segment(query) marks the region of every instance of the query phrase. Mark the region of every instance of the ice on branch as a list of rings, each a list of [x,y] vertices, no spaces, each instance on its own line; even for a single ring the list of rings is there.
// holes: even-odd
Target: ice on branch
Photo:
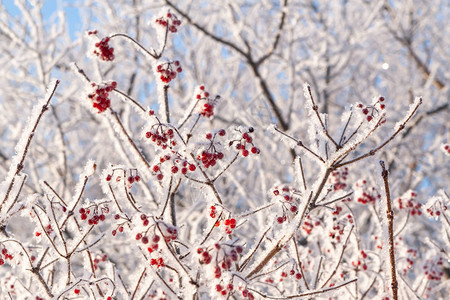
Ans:
[[[413,103],[410,104],[409,107],[408,111],[404,114],[404,118],[396,123],[393,130],[398,131],[400,128],[401,130],[413,115],[417,109],[420,104],[421,106],[422,102],[422,98],[420,97],[416,97]]]

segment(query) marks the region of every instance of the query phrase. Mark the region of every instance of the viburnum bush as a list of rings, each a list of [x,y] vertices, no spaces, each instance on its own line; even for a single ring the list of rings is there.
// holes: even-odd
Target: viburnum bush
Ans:
[[[448,121],[444,115],[448,107],[448,78],[443,40],[429,38],[431,33],[444,37],[441,12],[424,4],[404,4],[319,1],[268,3],[257,1],[175,4],[168,0],[149,6],[145,1],[80,3],[80,12],[86,13],[86,33],[72,42],[62,16],[49,25],[43,22],[42,3],[14,2],[24,18],[17,18],[11,10],[0,8],[0,60],[5,69],[0,90],[2,148],[0,154],[3,179],[0,185],[0,299],[443,299],[450,293],[450,222],[448,184]],[[430,41],[438,43],[434,50],[430,50]]]

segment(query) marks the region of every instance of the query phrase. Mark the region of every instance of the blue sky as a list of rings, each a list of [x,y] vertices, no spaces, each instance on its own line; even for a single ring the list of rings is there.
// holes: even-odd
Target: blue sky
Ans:
[[[76,33],[82,31],[82,25],[79,10],[76,6],[77,1],[67,0],[47,0],[41,2],[45,2],[42,9],[42,13],[44,17],[44,20],[48,20],[54,13],[60,10],[64,11],[67,19],[67,23],[69,27],[69,32],[72,39],[75,39]],[[14,4],[15,0],[0,0],[2,5],[12,16],[16,16],[20,15],[20,11],[18,7]]]

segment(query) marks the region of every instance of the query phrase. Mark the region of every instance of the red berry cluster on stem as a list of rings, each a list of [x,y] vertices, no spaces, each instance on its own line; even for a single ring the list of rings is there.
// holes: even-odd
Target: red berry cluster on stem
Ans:
[[[170,32],[174,33],[178,31],[178,27],[181,25],[181,21],[178,19],[176,15],[169,11],[168,11],[166,15],[156,19],[155,21],[156,23],[157,24],[163,27],[167,27]]]
[[[255,154],[259,154],[260,152],[259,148],[255,147],[253,143],[253,139],[250,134],[254,132],[254,128],[249,126],[248,131],[243,132],[241,137],[238,139],[234,140],[230,142],[230,146],[236,143],[236,145],[235,146],[237,150],[241,151],[242,156],[247,157],[250,153]]]
[[[8,253],[8,251],[6,247],[4,247],[1,249],[0,256],[0,266],[4,264],[5,264],[6,260],[12,260],[13,258],[13,256],[12,255]]]
[[[204,85],[202,85],[197,88],[197,92],[195,96],[195,97],[197,101],[197,106],[199,109],[199,113],[203,116],[209,118],[213,116],[214,114],[214,108],[217,103],[218,99],[220,99],[220,96],[217,96],[213,99],[209,97],[210,93],[206,90]]]
[[[177,74],[182,72],[182,68],[179,61],[175,61],[173,62],[169,62],[158,65],[156,71],[161,74],[160,79],[162,82],[167,84],[171,81],[176,78]]]
[[[176,174],[180,173],[186,175],[188,171],[193,172],[196,170],[196,166],[190,163],[178,153],[172,150],[172,155],[167,154],[163,155],[159,158],[159,162],[153,165],[152,170],[157,179],[157,180],[161,181],[164,177],[162,166],[164,163],[168,162],[171,164],[170,169],[170,174]]]
[[[293,193],[297,193],[297,190],[294,188],[286,185],[282,187],[275,186],[272,190],[273,196],[273,201],[277,201],[282,204],[283,214],[281,217],[277,217],[277,221],[280,225],[287,220],[287,214],[296,214],[298,210],[297,200]]]
[[[88,95],[88,97],[93,103],[93,107],[97,109],[99,114],[105,111],[111,106],[111,102],[109,98],[109,92],[110,92],[116,88],[117,84],[115,81],[113,81],[109,83],[98,84],[94,83],[90,83],[93,91]]]
[[[345,167],[339,170],[332,171],[328,181],[329,184],[333,184],[333,190],[336,191],[341,190],[346,188],[347,186],[346,182],[348,174],[348,169],[349,168]]]
[[[408,192],[403,195],[403,196],[396,199],[396,201],[399,210],[407,210],[412,216],[417,215],[419,216],[423,214],[421,210],[422,204],[417,201],[416,196],[417,198],[417,193],[413,191],[408,191]]]
[[[435,201],[433,204],[426,209],[427,213],[431,216],[438,217],[442,215],[448,209],[446,205],[445,205],[440,201]]]
[[[197,160],[201,161],[201,162],[205,168],[208,168],[216,165],[217,160],[220,160],[224,158],[224,156],[223,152],[218,151],[216,148],[215,140],[217,135],[221,136],[225,136],[226,132],[223,128],[216,133],[207,133],[205,137],[206,137],[206,139],[210,141],[208,146],[207,149],[202,151],[201,154],[197,155]]]
[[[229,218],[231,219],[225,219],[224,222],[225,227],[225,231],[227,234],[231,234],[233,230],[236,226],[236,220],[233,218]]]
[[[357,269],[361,269],[365,271],[368,269],[367,265],[366,260],[368,256],[366,252],[362,250],[361,249],[360,254],[358,260],[354,261],[352,261],[352,265]]]
[[[164,125],[160,123],[153,125],[150,130],[145,133],[145,137],[156,145],[160,147],[164,150],[171,147],[176,146],[175,135],[174,130],[171,128]]]
[[[424,265],[423,266],[423,270],[426,276],[427,280],[433,281],[440,281],[444,274],[442,267],[443,268],[444,259],[443,259],[441,255],[440,257],[433,259],[427,259]]]
[[[98,265],[102,262],[108,261],[107,260],[107,254],[99,254],[95,257],[97,258],[94,258],[93,263],[94,269],[96,270],[98,269]]]
[[[99,57],[101,60],[106,61],[113,61],[115,57],[114,54],[114,48],[109,46],[110,37],[106,37],[101,40],[95,43],[94,45],[95,47],[93,51],[93,54]],[[95,35],[97,34],[97,30],[93,30],[95,31],[89,31],[88,34],[91,35]]]
[[[379,112],[378,109],[383,110],[387,107],[385,105],[383,102],[385,101],[384,97],[379,97],[377,101],[372,105],[370,105],[366,106],[362,104],[358,104],[357,107],[362,110],[361,111],[365,116],[366,114],[366,119],[369,123]],[[383,122],[385,121],[384,119]]]
[[[376,200],[381,198],[381,194],[379,194],[375,187],[369,187],[367,181],[365,180],[360,180],[355,183],[354,190],[354,196],[357,200],[357,202],[359,202],[363,204],[375,204]]]
[[[80,216],[81,220],[86,221],[87,219],[88,224],[92,226],[100,223],[106,220],[106,218],[105,214],[109,213],[109,208],[106,206],[100,207],[96,206],[92,206],[92,207],[83,208],[83,207],[79,209]],[[92,211],[92,216],[91,214]]]
[[[197,253],[199,256],[199,263],[207,265],[214,261],[214,274],[216,279],[222,278],[222,272],[230,270],[234,263],[238,261],[243,251],[243,247],[239,245],[234,245],[223,243],[215,243],[212,247],[201,247],[197,249]]]

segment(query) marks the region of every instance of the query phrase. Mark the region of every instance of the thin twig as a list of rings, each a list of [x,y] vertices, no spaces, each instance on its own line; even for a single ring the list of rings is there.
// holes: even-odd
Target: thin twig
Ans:
[[[292,240],[295,248],[295,249],[297,261],[297,264],[306,288],[307,288],[308,291],[310,289],[304,274],[301,261],[300,258],[297,243],[297,241],[295,237],[294,236]]]
[[[345,250],[347,247],[350,236],[354,228],[354,225],[353,225],[350,230],[344,243],[342,247],[340,255],[335,267],[330,275],[327,279],[322,285],[321,288],[324,288],[327,284],[333,277],[336,274],[343,257]]]
[[[295,141],[297,145],[298,146],[303,148],[310,153],[315,157],[321,161],[323,163],[325,163],[324,159],[314,152],[304,145],[302,141],[298,140],[291,136],[280,130],[276,127],[274,127],[275,130],[280,133],[286,137],[291,139]]]
[[[405,128],[406,123],[410,120],[417,110],[422,103],[422,98],[420,98],[420,100],[414,108],[411,113],[399,127],[390,138],[380,145],[371,150],[367,153],[349,161],[337,164],[336,167],[337,168],[353,163],[369,156],[374,155],[374,154],[385,146],[394,139],[399,132]]]
[[[309,292],[300,294],[284,296],[283,295],[282,299],[293,299],[302,297],[306,297],[319,294],[325,293],[334,290],[338,289],[345,286],[358,280],[359,279],[355,278],[354,279],[347,281],[335,286],[319,290]],[[275,297],[266,295],[258,291],[251,288],[247,288],[250,290],[259,294],[261,297],[269,299],[280,299],[280,297]]]
[[[317,104],[316,106],[311,90],[311,88],[308,84],[307,89],[309,93],[310,99],[312,103],[312,109],[315,113],[319,121],[322,128],[323,132],[334,145],[335,145],[336,149],[339,149],[340,147],[336,142],[329,134],[329,133],[322,120],[319,114]]]
[[[133,300],[135,296],[141,282],[143,277],[144,277],[145,271],[146,273],[146,269],[145,267],[141,274],[139,278],[133,293],[131,297],[131,300]]]

